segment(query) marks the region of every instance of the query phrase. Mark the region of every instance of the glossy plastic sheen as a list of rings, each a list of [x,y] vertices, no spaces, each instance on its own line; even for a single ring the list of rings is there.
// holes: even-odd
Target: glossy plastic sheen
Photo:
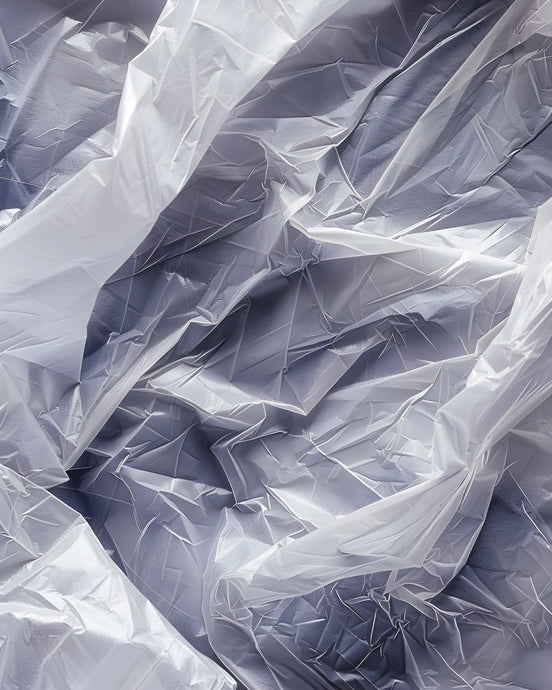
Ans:
[[[548,0],[168,0],[4,0],[0,5],[0,433],[0,688],[81,689],[418,690],[550,690],[552,673],[552,190],[552,2]]]

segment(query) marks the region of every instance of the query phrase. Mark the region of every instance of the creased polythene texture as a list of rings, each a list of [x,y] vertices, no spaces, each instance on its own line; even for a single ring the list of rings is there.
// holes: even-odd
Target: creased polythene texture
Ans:
[[[551,443],[552,183],[549,164],[552,139],[552,2],[543,0],[256,1],[80,2],[9,0],[0,6],[2,76],[0,285],[1,487],[0,626],[7,641],[0,649],[2,688],[232,688],[236,679],[251,690],[455,688],[549,690],[552,673]]]

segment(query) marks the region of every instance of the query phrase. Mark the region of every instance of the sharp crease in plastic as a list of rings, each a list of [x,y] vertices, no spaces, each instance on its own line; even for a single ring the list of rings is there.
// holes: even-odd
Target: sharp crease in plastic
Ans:
[[[552,179],[552,2],[548,0],[167,0],[2,0],[0,14],[0,688],[8,690],[113,690],[199,688],[206,690],[388,690],[485,689],[550,690],[552,673]]]

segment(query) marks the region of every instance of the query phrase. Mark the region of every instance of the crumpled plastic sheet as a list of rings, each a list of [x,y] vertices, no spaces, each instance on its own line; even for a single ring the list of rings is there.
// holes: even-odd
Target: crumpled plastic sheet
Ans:
[[[552,682],[552,127],[552,2],[548,0],[86,0],[1,0],[0,22],[0,688],[13,689],[168,689],[331,690],[487,689],[550,690]]]

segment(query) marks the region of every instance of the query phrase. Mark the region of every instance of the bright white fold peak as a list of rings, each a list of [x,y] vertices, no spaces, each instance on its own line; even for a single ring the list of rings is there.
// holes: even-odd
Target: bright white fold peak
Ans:
[[[410,690],[511,688],[549,690],[552,671],[552,444],[552,246],[551,242],[552,0],[323,0],[299,2],[288,0],[4,0],[0,5],[0,486],[0,688],[41,690],[86,689]]]

